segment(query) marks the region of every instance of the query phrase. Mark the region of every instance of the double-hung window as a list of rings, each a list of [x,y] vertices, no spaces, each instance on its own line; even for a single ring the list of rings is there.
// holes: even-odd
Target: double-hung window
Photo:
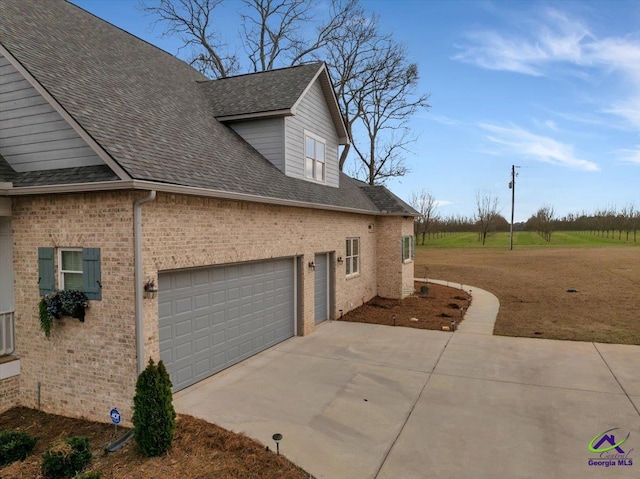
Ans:
[[[414,236],[403,236],[402,241],[402,257],[403,263],[415,259],[414,240]]]
[[[346,238],[346,276],[352,276],[357,274],[360,272],[359,249],[360,251],[359,242],[359,238]]]
[[[82,291],[83,281],[82,248],[70,248],[68,249],[58,249],[59,256],[58,261],[59,289],[76,290]]]
[[[57,290],[74,290],[84,292],[89,300],[102,300],[102,294],[100,248],[66,248],[38,247],[38,280],[39,292],[42,297]]]
[[[320,182],[325,182],[326,169],[325,154],[325,140],[311,133],[305,131],[305,177]]]

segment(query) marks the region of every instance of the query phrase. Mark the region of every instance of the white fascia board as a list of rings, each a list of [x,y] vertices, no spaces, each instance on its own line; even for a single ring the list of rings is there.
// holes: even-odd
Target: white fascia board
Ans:
[[[285,109],[281,110],[277,110],[262,112],[253,113],[249,113],[234,115],[220,116],[216,116],[215,119],[223,123],[228,122],[259,119],[274,117],[292,116],[293,114],[291,109]]]

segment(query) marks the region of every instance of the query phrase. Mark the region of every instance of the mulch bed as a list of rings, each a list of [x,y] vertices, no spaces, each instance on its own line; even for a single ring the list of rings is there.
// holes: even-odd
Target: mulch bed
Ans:
[[[133,439],[119,451],[106,455],[103,449],[114,440],[114,425],[106,424],[48,414],[24,407],[17,407],[0,414],[0,430],[20,430],[38,438],[35,448],[24,462],[15,462],[0,469],[0,479],[35,479],[41,477],[41,454],[59,440],[78,435],[89,438],[94,460],[85,471],[101,471],[101,479],[178,479],[233,478],[278,479],[282,478],[307,479],[311,476],[281,455],[266,451],[264,446],[249,438],[187,415],[178,415],[176,431],[172,449],[160,457],[148,458],[139,452]],[[118,437],[127,429],[118,428]]]
[[[342,320],[347,321],[417,328],[424,329],[441,330],[443,326],[450,327],[451,320],[459,324],[463,319],[464,312],[468,309],[471,299],[469,293],[460,289],[435,284],[427,283],[428,293],[421,293],[421,288],[426,283],[414,282],[415,293],[407,298],[400,300],[382,298],[377,296],[370,301],[344,315]]]

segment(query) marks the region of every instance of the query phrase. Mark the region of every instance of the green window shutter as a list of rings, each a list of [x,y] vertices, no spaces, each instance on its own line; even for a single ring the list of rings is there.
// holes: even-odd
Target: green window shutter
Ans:
[[[50,247],[38,247],[38,272],[39,276],[38,280],[39,290],[39,294],[43,296],[54,291],[55,287],[54,253],[54,248]]]
[[[410,237],[411,247],[411,259],[414,260],[415,260],[415,240],[414,236],[412,236]]]
[[[100,253],[100,248],[83,248],[82,253],[83,285],[83,291],[89,300],[101,300],[101,276]]]

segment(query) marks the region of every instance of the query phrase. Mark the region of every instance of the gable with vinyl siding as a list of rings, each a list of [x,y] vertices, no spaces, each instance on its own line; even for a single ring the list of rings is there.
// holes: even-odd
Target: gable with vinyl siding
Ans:
[[[100,165],[104,163],[64,119],[4,56],[0,56],[0,153],[14,170],[19,172],[47,170],[85,166]]]
[[[304,95],[298,104],[294,116],[285,117],[285,151],[286,175],[297,178],[305,179],[305,131],[325,140],[326,186],[339,187],[338,142],[338,135],[324,94],[318,80],[316,80]]]

